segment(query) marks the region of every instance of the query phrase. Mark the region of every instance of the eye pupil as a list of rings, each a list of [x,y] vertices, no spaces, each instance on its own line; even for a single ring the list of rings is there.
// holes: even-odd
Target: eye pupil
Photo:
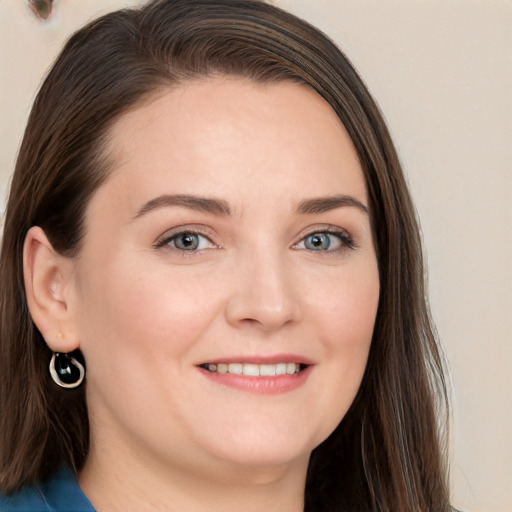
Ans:
[[[184,233],[176,238],[174,243],[177,248],[183,250],[196,250],[199,244],[199,239],[198,235],[190,233]]]
[[[305,244],[308,249],[319,251],[317,250],[327,250],[330,246],[330,237],[326,234],[318,233],[309,236],[305,239]]]

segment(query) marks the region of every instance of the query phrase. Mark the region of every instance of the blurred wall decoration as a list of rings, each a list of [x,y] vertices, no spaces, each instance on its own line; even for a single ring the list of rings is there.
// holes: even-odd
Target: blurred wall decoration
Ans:
[[[35,15],[41,20],[45,20],[49,18],[52,12],[53,0],[28,0],[30,7]]]
[[[454,506],[466,512],[512,512],[512,399],[512,207],[512,142],[512,4],[511,0],[271,0],[320,27],[338,43],[354,63],[384,111],[409,180],[422,225],[428,260],[432,310],[450,363],[453,394],[451,469]],[[31,104],[39,84],[68,36],[82,24],[107,11],[131,5],[140,5],[144,0],[0,0],[0,218],[3,213],[8,184]]]

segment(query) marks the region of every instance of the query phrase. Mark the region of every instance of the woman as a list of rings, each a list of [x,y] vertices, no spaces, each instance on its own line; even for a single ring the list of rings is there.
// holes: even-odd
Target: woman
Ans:
[[[7,208],[1,258],[0,489],[0,510],[173,510],[444,511],[449,507],[439,410],[447,404],[442,363],[425,303],[420,240],[413,207],[393,144],[376,105],[347,59],[322,33],[292,15],[257,0],[166,0],[104,16],[73,35],[48,75],[35,102],[20,151]]]

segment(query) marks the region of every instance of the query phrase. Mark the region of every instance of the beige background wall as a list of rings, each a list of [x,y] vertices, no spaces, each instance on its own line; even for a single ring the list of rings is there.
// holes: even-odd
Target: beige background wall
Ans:
[[[511,346],[512,318],[512,96],[512,1],[504,0],[283,0],[275,2],[317,24],[335,39],[354,62],[382,107],[404,163],[422,222],[429,263],[432,308],[451,365],[454,409],[451,460],[454,504],[468,512],[512,512],[512,350]],[[137,0],[55,0],[53,19],[43,23],[35,19],[24,0],[0,0],[0,211],[3,207],[9,176],[35,89],[68,33],[93,16],[124,5],[136,4]]]

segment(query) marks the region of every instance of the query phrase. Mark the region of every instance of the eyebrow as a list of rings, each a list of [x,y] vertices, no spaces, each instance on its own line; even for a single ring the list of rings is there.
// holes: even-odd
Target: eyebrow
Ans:
[[[193,210],[216,215],[227,216],[231,214],[229,206],[227,202],[223,200],[199,196],[183,194],[175,195],[162,195],[145,203],[133,218],[134,220],[153,210],[165,207],[179,206]]]
[[[344,207],[354,207],[369,215],[369,208],[367,206],[351,196],[345,195],[333,195],[335,196],[322,197],[305,200],[299,203],[296,210],[297,214],[315,214],[324,213],[337,208]]]
[[[215,215],[226,216],[231,215],[231,210],[228,203],[223,200],[213,198],[183,194],[177,194],[175,195],[162,195],[149,201],[142,206],[133,218],[134,220],[156,209],[167,207],[177,206]],[[296,209],[296,213],[310,215],[323,213],[341,207],[355,207],[366,214],[370,213],[368,207],[353,197],[346,195],[337,195],[332,196],[309,199],[300,202]]]

